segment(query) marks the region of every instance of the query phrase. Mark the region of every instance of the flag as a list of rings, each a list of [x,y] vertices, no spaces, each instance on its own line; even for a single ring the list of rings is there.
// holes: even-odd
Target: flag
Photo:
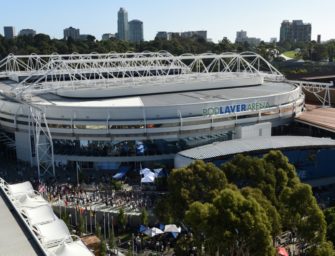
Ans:
[[[38,192],[41,193],[45,193],[46,192],[46,188],[44,184],[40,184],[38,188]]]

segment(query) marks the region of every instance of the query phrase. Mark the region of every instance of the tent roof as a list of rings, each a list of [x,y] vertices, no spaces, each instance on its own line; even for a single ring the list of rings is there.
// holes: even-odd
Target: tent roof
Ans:
[[[55,221],[57,217],[55,215],[53,212],[52,208],[48,205],[44,205],[34,208],[27,208],[22,210],[22,211],[27,217],[30,224],[31,225],[41,224],[50,222]]]
[[[169,225],[165,225],[164,232],[169,232],[180,233],[181,231],[181,227],[177,227],[175,224],[167,224]]]
[[[62,220],[56,219],[55,221],[45,224],[39,225],[35,225],[35,226],[39,232],[39,236],[42,240],[42,243],[49,247],[55,246],[56,244],[65,239],[68,237],[70,241],[72,240],[68,229],[66,225]]]
[[[34,190],[30,182],[28,181],[24,182],[15,184],[8,185],[9,192],[11,195],[16,197],[17,196],[24,194],[29,194],[34,192]]]
[[[141,177],[141,183],[153,183],[155,180],[155,175],[153,174],[149,174],[145,175],[142,179]]]
[[[141,169],[140,172],[141,175],[145,175],[147,173],[151,173],[150,169],[148,168],[143,168],[145,169]]]
[[[38,207],[44,205],[48,205],[48,203],[42,196],[38,195],[31,196],[26,194],[25,195],[21,195],[18,199],[17,203],[19,207],[24,208],[33,208]]]
[[[117,173],[112,177],[115,179],[122,179],[126,174],[129,170],[129,167],[125,166],[121,166],[118,173]]]
[[[143,233],[149,236],[149,237],[153,237],[160,234],[163,234],[164,232],[158,228],[154,227],[152,228],[150,228],[144,231]]]
[[[93,256],[93,255],[89,250],[83,243],[82,241],[78,240],[71,243],[64,243],[55,249],[54,254],[57,256]]]

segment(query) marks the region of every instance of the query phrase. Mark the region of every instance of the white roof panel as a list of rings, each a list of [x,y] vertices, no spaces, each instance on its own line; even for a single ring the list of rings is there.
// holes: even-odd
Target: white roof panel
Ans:
[[[60,100],[54,101],[51,100],[47,101],[43,101],[39,102],[39,104],[44,105],[54,105],[70,107],[139,107],[143,106],[143,101],[142,103],[141,97],[128,97],[124,98],[105,99],[85,100],[80,100],[74,101],[68,100],[64,101]]]
[[[28,181],[24,182],[15,184],[8,185],[8,189],[10,194],[15,197],[26,194],[34,193],[34,190],[30,182]]]
[[[39,225],[35,225],[38,231],[39,235],[38,235],[41,240],[42,244],[49,248],[57,245],[62,241],[68,238],[71,242],[72,240],[69,231],[66,225],[62,220],[56,219],[55,221],[45,224]]]
[[[57,218],[54,213],[50,205],[43,205],[35,208],[31,208],[23,209],[22,211],[27,217],[30,225],[42,224],[51,222],[56,220]]]
[[[93,256],[93,255],[85,245],[79,240],[78,240],[71,243],[66,243],[62,244],[58,247],[53,252],[55,256]]]
[[[24,195],[20,195],[15,203],[18,207],[23,208],[33,208],[38,207],[44,205],[48,205],[48,202],[40,195],[35,195],[37,194],[31,195],[26,194]]]
[[[309,147],[330,146],[335,147],[335,140],[328,138],[320,138],[304,136],[274,136],[270,137],[259,137],[244,139],[239,139],[221,142],[217,142],[183,151],[182,151],[177,154],[191,159],[206,159],[229,155],[247,152],[276,149],[294,148],[301,147]]]

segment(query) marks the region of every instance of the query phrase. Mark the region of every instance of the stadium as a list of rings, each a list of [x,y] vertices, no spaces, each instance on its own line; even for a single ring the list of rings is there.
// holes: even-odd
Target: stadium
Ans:
[[[82,168],[109,170],[116,170],[125,165],[151,165],[157,162],[173,166],[174,157],[179,151],[214,142],[236,139],[236,128],[267,122],[274,127],[287,124],[304,109],[304,95],[299,84],[288,82],[281,73],[259,55],[250,52],[194,55],[189,54],[174,56],[167,52],[144,52],[140,53],[79,54],[63,55],[56,54],[20,56],[10,55],[0,62],[0,115],[1,139],[15,150],[17,159],[28,162],[38,167],[39,174],[54,173],[54,165],[80,164]]]

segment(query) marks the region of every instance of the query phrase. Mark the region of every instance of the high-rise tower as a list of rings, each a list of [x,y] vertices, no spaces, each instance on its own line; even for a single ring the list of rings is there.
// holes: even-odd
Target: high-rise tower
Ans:
[[[130,42],[134,42],[138,43],[142,41],[143,41],[143,22],[139,20],[133,20],[128,23],[129,25],[129,29],[128,38]]]
[[[120,8],[120,9],[118,12],[118,39],[127,41],[128,39],[128,13],[124,8]]]

